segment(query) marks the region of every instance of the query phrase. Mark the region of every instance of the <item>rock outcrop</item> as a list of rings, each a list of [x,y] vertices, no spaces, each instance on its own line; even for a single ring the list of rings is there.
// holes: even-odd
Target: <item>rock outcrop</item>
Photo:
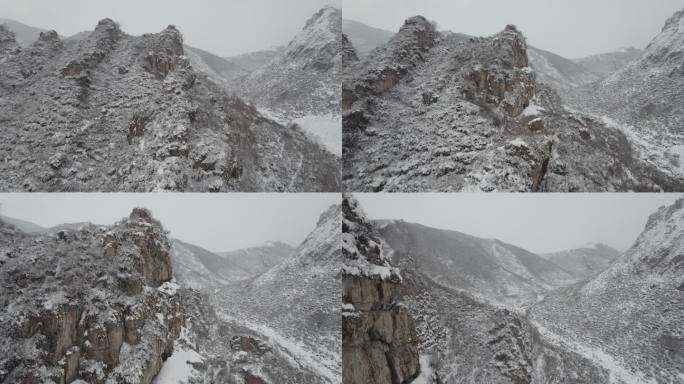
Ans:
[[[104,18],[93,31],[63,40],[53,31],[42,33],[37,41],[24,49],[0,49],[0,114],[4,117],[0,148],[0,190],[9,191],[299,191],[329,191],[340,190],[339,160],[311,139],[297,126],[285,127],[265,117],[194,68],[185,54],[182,35],[173,25],[158,33],[132,37],[124,33],[114,21]],[[4,32],[2,47],[11,46],[11,36]]]
[[[345,264],[343,271],[343,308],[342,337],[343,383],[348,384],[366,383],[379,384],[383,383],[394,384],[410,383],[420,370],[417,348],[418,343],[414,319],[406,307],[398,303],[398,295],[401,284],[401,278],[397,270],[390,266],[382,251],[382,245],[372,226],[365,217],[356,200],[350,194],[343,197],[343,253]]]
[[[12,31],[8,30],[6,26],[0,24],[0,54],[7,55],[5,54],[14,53],[19,50],[19,45],[16,40],[15,34]]]
[[[111,384],[149,384],[159,371],[163,360],[174,352],[174,343],[185,321],[184,308],[176,285],[172,282],[168,240],[160,223],[152,218],[149,211],[137,207],[129,217],[110,227],[84,225],[76,229],[62,229],[25,235],[0,221],[0,255],[2,296],[0,322],[0,383],[69,383],[79,380],[90,383]]]
[[[345,66],[352,62],[358,61],[359,60],[355,49],[352,45],[349,39],[346,34],[341,34],[342,42],[341,46],[342,52],[342,61]]]

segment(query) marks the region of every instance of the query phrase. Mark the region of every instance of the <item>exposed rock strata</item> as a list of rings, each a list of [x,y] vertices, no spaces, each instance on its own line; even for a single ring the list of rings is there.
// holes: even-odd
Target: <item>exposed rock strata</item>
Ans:
[[[398,293],[401,283],[401,277],[388,263],[384,256],[377,236],[352,196],[345,195],[343,201],[343,255],[347,264],[343,271],[343,320],[342,325],[343,349],[342,353],[343,365],[343,383],[347,384],[357,383],[396,384],[409,383],[419,372],[416,329],[414,320],[407,308],[398,302]]]

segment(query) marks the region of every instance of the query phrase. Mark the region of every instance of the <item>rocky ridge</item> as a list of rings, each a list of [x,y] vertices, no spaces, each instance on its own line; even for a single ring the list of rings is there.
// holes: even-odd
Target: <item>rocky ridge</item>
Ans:
[[[646,161],[640,146],[618,128],[576,111],[564,109],[560,98],[551,88],[536,81],[535,71],[530,66],[524,36],[513,26],[508,26],[501,32],[489,38],[465,38],[459,34],[437,32],[427,20],[418,16],[410,19],[388,43],[374,50],[366,60],[345,67],[342,95],[343,121],[343,181],[345,189],[361,191],[572,191],[677,190],[684,181],[674,167]]]
[[[0,57],[0,111],[4,111],[0,168],[3,176],[0,180],[0,189],[7,191],[140,191],[163,190],[186,191],[330,191],[339,189],[339,162],[335,157],[313,142],[298,127],[284,127],[266,118],[194,69],[186,57],[180,32],[172,26],[157,34],[148,34],[138,37],[126,35],[113,20],[105,19],[94,30],[63,41],[54,31],[41,34],[35,43],[23,49],[4,50]],[[3,47],[11,45],[11,39],[3,38]]]
[[[345,265],[342,272],[343,288],[342,345],[343,383],[377,383],[399,384],[410,383],[419,374],[420,366],[418,356],[416,331],[414,319],[406,307],[399,302],[398,297],[402,279],[398,271],[389,264],[389,260],[383,252],[380,239],[353,196],[344,194],[342,206],[343,217],[342,230],[342,247]]]

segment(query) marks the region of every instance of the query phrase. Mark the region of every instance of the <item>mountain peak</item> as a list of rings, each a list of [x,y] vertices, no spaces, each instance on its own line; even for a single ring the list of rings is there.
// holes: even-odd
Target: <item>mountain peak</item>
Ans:
[[[321,214],[317,222],[317,227],[322,225],[325,222],[332,219],[336,219],[341,213],[341,205],[337,204],[333,205],[331,205],[328,209]]]
[[[676,12],[666,21],[664,27],[663,25],[662,31],[664,31],[669,28],[672,28],[679,24],[684,18],[684,9],[681,10]]]
[[[399,31],[392,40],[399,39],[410,39],[409,42],[413,42],[416,46],[422,50],[426,50],[434,46],[438,33],[434,25],[421,15],[417,15],[406,19],[403,25],[399,30]]]
[[[510,46],[510,51],[512,54],[513,66],[517,68],[523,68],[529,66],[529,61],[527,53],[527,48],[526,39],[522,32],[518,30],[515,25],[510,24],[505,26],[504,30],[495,35],[495,45],[501,42]]]
[[[305,25],[304,29],[311,28],[315,26],[315,24],[323,20],[327,22],[335,22],[339,19],[340,21],[342,13],[340,9],[329,5],[326,5],[308,19]]]
[[[676,71],[678,67],[681,72],[681,56],[684,51],[684,9],[677,12],[666,21],[662,30],[647,46],[644,53],[642,63],[648,68],[657,70],[662,69],[668,70],[668,69]]]
[[[308,67],[318,70],[329,70],[333,65],[333,58],[339,54],[339,37],[341,33],[341,26],[342,14],[339,9],[332,7],[324,7],[307,20],[304,28],[293,39],[287,46],[284,56],[290,60],[297,59],[301,59],[312,60]]]

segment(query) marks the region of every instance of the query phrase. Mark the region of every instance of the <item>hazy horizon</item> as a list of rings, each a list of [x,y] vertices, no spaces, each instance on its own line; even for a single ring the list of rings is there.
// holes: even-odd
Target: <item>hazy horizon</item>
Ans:
[[[271,193],[200,194],[186,193],[171,194],[127,193],[121,194],[59,193],[0,194],[0,215],[30,222],[47,228],[66,223],[90,222],[100,225],[110,225],[129,215],[133,207],[144,207],[150,209],[154,215],[170,233],[169,237],[193,244],[214,252],[225,252],[264,244],[271,241],[279,241],[297,247],[315,227],[320,215],[331,205],[340,203],[339,193]]]
[[[228,2],[219,0],[200,0],[189,2],[174,0],[149,0],[144,2],[128,0],[111,1],[97,0],[66,0],[51,2],[36,0],[0,1],[0,18],[7,18],[33,27],[57,31],[60,35],[68,37],[77,33],[94,29],[100,19],[109,18],[119,23],[124,32],[133,35],[159,32],[171,24],[176,26],[182,33],[186,44],[222,56],[232,56],[286,45],[300,31],[311,16],[326,5],[341,7],[341,0],[299,0],[295,3],[275,0],[232,0]]]
[[[528,39],[528,44],[572,59],[619,50],[628,47],[644,48],[661,30],[667,19],[677,11],[684,8],[684,0],[661,0],[656,2],[644,0],[606,0],[598,2],[587,0],[578,0],[571,2],[551,2],[547,0],[522,0],[514,2],[503,0],[478,1],[472,0],[456,0],[447,2],[438,0],[416,0],[399,2],[392,0],[344,0],[344,19],[361,22],[370,26],[395,32],[403,25],[404,20],[412,16],[421,15],[438,23],[439,29],[476,36],[490,36],[502,30],[508,24],[515,24]]]
[[[363,208],[371,219],[402,220],[436,228],[455,231],[482,238],[494,238],[539,254],[568,250],[592,243],[603,243],[623,252],[631,246],[642,231],[649,216],[661,206],[670,204],[683,195],[679,194],[615,194],[611,193],[589,194],[438,194],[385,194],[355,193]]]

